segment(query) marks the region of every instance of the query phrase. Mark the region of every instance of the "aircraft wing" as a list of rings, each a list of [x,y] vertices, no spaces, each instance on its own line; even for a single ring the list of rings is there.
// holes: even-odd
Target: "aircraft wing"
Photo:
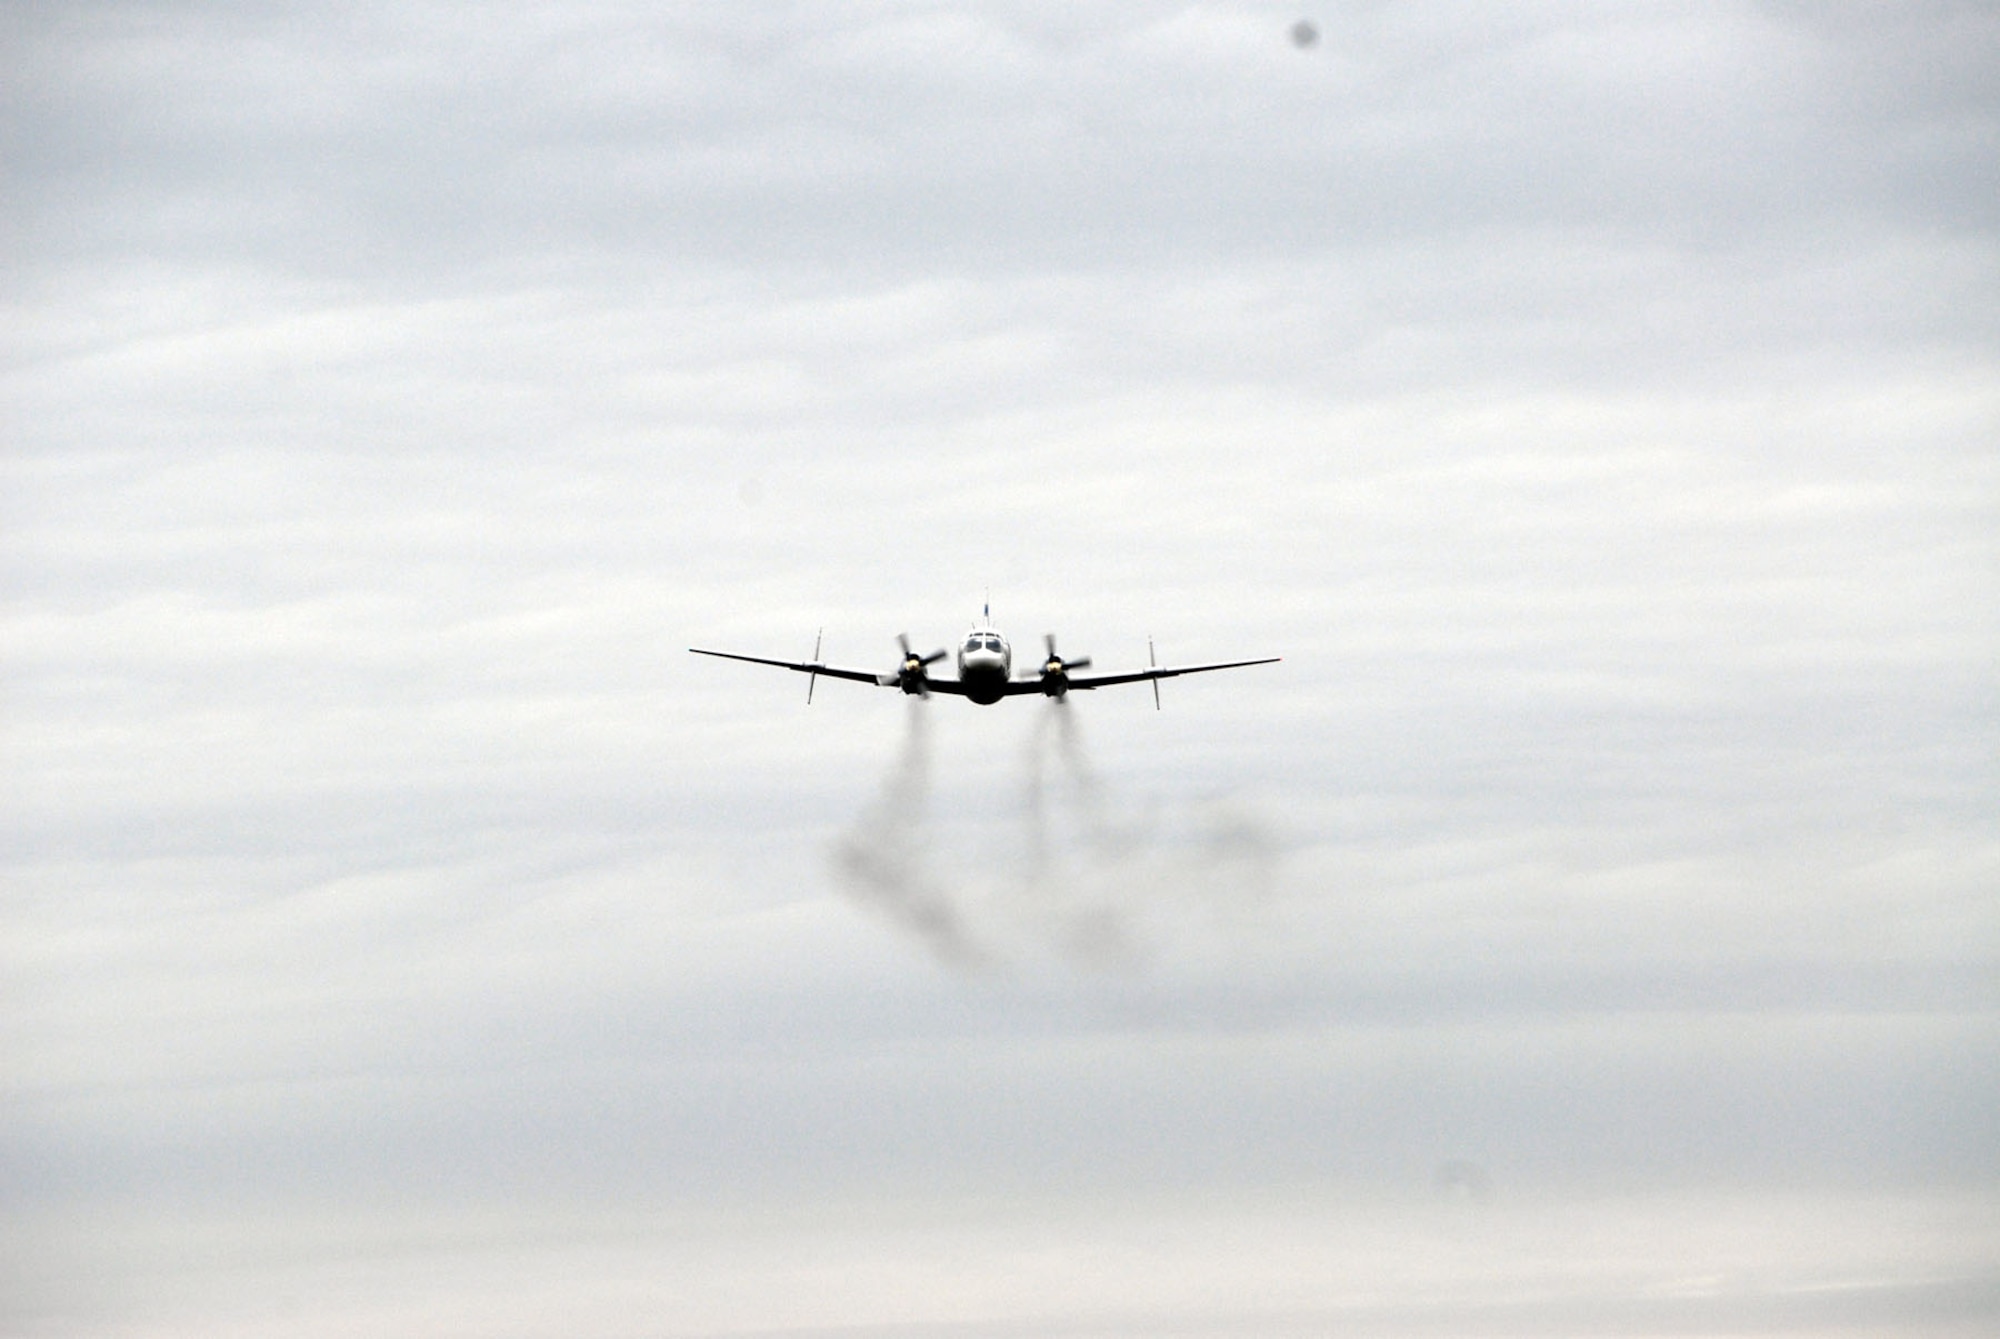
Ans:
[[[1155,667],[1129,673],[1097,675],[1071,675],[1067,677],[1067,689],[1074,691],[1134,682],[1153,681],[1190,674],[1278,662],[1282,657],[1268,657],[1241,661],[1170,667]],[[1009,684],[1007,690],[1010,695],[1044,692],[1043,682],[1038,678],[1018,680]]]
[[[924,684],[925,689],[930,692],[964,696],[965,687],[957,680],[941,680],[926,677]],[[896,686],[896,678],[892,675],[887,677],[887,686]]]
[[[690,647],[692,653],[784,668],[795,671],[874,684],[886,677],[876,672],[835,667],[815,662],[793,662]],[[887,677],[890,684],[896,682],[892,675]]]
[[[689,647],[691,653],[779,667],[798,672],[895,688],[900,682],[897,674],[837,667],[817,662],[795,662]],[[956,680],[942,680],[925,677],[925,687],[932,692],[962,695],[964,688]]]

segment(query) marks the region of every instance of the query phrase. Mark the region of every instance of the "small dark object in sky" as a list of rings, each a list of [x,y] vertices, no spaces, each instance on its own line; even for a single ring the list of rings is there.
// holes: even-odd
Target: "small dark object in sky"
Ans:
[[[1462,1159],[1453,1159],[1441,1164],[1434,1181],[1439,1191],[1450,1198],[1483,1203],[1492,1197],[1492,1184],[1485,1170],[1475,1163]]]
[[[1290,38],[1294,46],[1303,49],[1310,48],[1318,42],[1319,31],[1311,21],[1302,18],[1293,24],[1289,31]]]

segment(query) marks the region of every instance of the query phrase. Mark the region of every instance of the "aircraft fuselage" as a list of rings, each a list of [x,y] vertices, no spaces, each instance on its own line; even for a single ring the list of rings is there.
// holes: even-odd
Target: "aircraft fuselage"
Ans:
[[[964,695],[972,702],[982,705],[996,704],[1006,693],[1011,674],[1011,649],[1006,639],[990,626],[974,628],[961,640],[956,662],[959,680],[964,685]]]

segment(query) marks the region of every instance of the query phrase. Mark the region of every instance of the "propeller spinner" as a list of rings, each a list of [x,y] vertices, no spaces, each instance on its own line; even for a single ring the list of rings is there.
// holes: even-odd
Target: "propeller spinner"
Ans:
[[[1068,686],[1068,672],[1088,668],[1092,660],[1087,656],[1066,660],[1058,654],[1054,634],[1045,634],[1046,657],[1041,672],[1042,691],[1050,697],[1061,697],[1066,693]]]
[[[900,664],[896,673],[879,677],[881,685],[899,687],[904,693],[928,697],[927,666],[944,658],[949,653],[941,648],[921,657],[913,652],[906,634],[899,634],[897,639],[902,655]]]

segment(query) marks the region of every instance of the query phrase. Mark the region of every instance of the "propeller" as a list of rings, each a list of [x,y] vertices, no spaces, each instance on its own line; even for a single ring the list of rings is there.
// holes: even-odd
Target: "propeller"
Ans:
[[[1057,652],[1055,635],[1045,634],[1046,657],[1040,672],[1044,693],[1054,697],[1061,697],[1067,691],[1067,676],[1070,671],[1088,668],[1092,662],[1087,655],[1066,660]]]
[[[941,648],[920,657],[912,649],[906,634],[899,634],[897,639],[901,652],[901,661],[895,674],[881,677],[882,684],[898,686],[904,693],[929,697],[926,667],[946,657],[948,652]]]

